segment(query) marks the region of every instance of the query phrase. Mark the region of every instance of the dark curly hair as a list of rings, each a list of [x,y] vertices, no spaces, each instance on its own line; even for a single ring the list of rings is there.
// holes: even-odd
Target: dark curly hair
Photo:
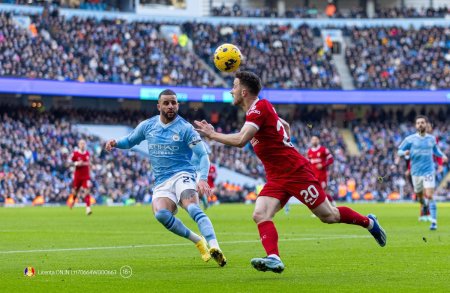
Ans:
[[[256,96],[258,95],[262,88],[262,83],[260,78],[255,74],[251,72],[247,71],[240,71],[235,74],[235,78],[237,78],[240,80],[240,84],[244,86],[248,89],[250,93]]]

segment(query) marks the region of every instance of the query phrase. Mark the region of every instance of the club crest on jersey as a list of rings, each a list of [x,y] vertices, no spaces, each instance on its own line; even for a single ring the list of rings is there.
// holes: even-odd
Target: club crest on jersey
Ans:
[[[174,134],[172,137],[173,141],[180,141],[180,136],[178,134]]]

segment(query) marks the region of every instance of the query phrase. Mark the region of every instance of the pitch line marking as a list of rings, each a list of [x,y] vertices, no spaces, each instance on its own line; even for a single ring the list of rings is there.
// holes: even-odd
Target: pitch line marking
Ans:
[[[32,253],[45,252],[54,252],[77,251],[106,250],[124,249],[141,248],[165,247],[186,246],[192,246],[192,243],[172,243],[168,244],[158,244],[136,245],[117,246],[95,247],[73,248],[62,248],[48,249],[26,250],[0,251],[0,254]],[[316,237],[300,238],[296,238],[280,239],[279,242],[302,241],[327,240],[344,239],[365,238],[369,238],[372,236],[350,235],[341,235],[343,236],[322,237],[318,238]],[[236,241],[224,241],[220,243],[221,245],[228,244],[258,243],[261,241],[259,240],[240,240]]]

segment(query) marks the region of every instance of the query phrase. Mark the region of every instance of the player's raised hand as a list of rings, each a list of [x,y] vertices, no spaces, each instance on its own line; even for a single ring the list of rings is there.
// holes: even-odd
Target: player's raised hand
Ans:
[[[196,131],[197,131],[202,135],[208,137],[210,137],[214,131],[214,127],[206,121],[205,120],[199,121],[195,120],[194,123],[196,127]]]
[[[108,152],[110,152],[117,144],[116,140],[112,139],[114,140],[111,140],[107,141],[106,145],[105,146],[105,150]]]
[[[207,197],[211,196],[212,192],[210,187],[208,183],[204,180],[200,180],[197,185],[197,189],[201,196],[202,195],[206,195]]]

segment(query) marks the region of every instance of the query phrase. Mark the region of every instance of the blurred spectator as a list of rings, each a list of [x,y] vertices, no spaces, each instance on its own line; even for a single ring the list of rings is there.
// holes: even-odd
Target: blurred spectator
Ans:
[[[352,7],[349,9],[338,9],[332,0],[323,12],[319,12],[315,6],[311,5],[310,7],[298,6],[291,8],[287,8],[283,15],[279,15],[276,9],[272,8],[249,8],[243,9],[237,2],[233,4],[224,2],[222,5],[212,7],[211,12],[212,16],[233,17],[254,17],[275,18],[279,17],[292,18],[366,18],[368,17],[364,8],[362,7]],[[374,18],[444,18],[449,12],[447,6],[436,8],[423,8],[419,9],[411,7],[399,8],[401,7],[395,7],[377,8],[375,12]]]
[[[194,49],[200,57],[211,64],[214,51],[220,44],[225,43],[239,44],[240,49],[244,57],[242,69],[253,71],[261,77],[265,87],[274,88],[288,88],[337,89],[341,87],[340,79],[332,60],[331,52],[324,49],[322,44],[315,44],[312,30],[306,25],[295,27],[288,25],[214,25],[206,23],[191,23],[188,32],[194,43]],[[232,78],[228,76],[227,80],[232,84]]]
[[[45,0],[46,1],[38,0],[1,0],[0,3],[16,4],[25,5],[42,6],[46,6],[51,5],[55,7],[66,8],[71,8],[92,10],[101,11],[118,11],[120,6],[118,0],[49,0],[51,1]]]
[[[83,19],[74,17],[68,22],[63,16],[57,17],[38,15],[32,16],[32,23],[39,34],[32,36],[29,31],[18,26],[9,14],[1,13],[0,18],[0,45],[0,76],[25,76],[31,78],[67,80],[76,80],[82,82],[105,82],[162,85],[215,86],[214,78],[207,70],[203,69],[197,58],[194,54],[183,49],[180,45],[172,43],[159,35],[159,24],[153,23],[126,22],[118,19],[112,20]]]
[[[449,43],[450,29],[446,27],[437,27],[416,29],[406,29],[399,27],[384,27],[360,28],[354,27],[351,33],[352,42],[345,52],[347,63],[353,76],[355,87],[362,89],[433,89],[450,88],[450,62]]]

